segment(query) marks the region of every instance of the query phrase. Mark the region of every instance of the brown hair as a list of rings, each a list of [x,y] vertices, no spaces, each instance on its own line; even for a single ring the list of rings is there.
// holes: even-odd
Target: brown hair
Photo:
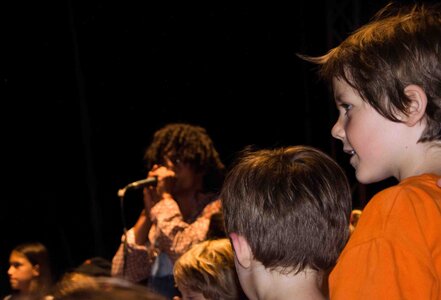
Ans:
[[[330,157],[319,150],[308,146],[293,146],[284,148],[259,150],[253,151],[250,146],[243,150],[232,168],[227,175],[221,194],[226,229],[228,233],[235,232],[245,237],[249,243],[255,259],[259,261],[267,268],[281,268],[283,272],[299,272],[308,267],[317,270],[326,270],[333,266],[349,235],[349,218],[351,210],[351,194],[347,179],[342,169]]]
[[[358,29],[338,46],[332,49],[325,55],[318,57],[313,57],[297,55],[303,59],[320,65],[319,75],[329,82],[335,77],[344,80],[358,92],[364,101],[370,104],[380,114],[391,121],[400,122],[397,112],[408,114],[410,100],[404,94],[405,87],[411,84],[415,84],[421,87],[427,95],[428,100],[426,109],[427,125],[419,140],[421,142],[441,140],[441,4],[416,4],[408,6],[390,3],[375,15],[371,22]]]
[[[46,246],[39,242],[28,242],[17,245],[11,252],[16,252],[24,256],[30,262],[33,267],[38,265],[39,269],[39,276],[35,278],[35,283],[32,287],[32,292],[39,295],[44,295],[51,288],[53,281],[52,272],[50,262],[49,254]]]
[[[209,240],[196,244],[180,257],[176,262],[174,266],[174,276],[176,283],[192,290],[203,294],[205,298],[214,300],[219,299],[238,299],[241,291],[234,264],[234,254],[229,239],[223,238],[221,239]]]
[[[58,283],[53,294],[53,300],[82,300],[86,299],[95,300],[118,300],[122,299],[129,300],[166,300],[165,297],[142,285],[136,284],[121,278],[105,276],[101,277],[91,276],[79,273],[67,273]]]

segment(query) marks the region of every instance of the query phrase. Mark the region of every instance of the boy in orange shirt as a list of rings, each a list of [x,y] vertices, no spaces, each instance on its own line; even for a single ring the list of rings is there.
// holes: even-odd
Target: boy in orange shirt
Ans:
[[[398,8],[390,3],[376,15],[372,22],[362,27],[325,55],[320,57],[300,57],[320,65],[320,75],[331,83],[339,117],[332,130],[332,135],[343,142],[343,150],[350,155],[350,163],[354,167],[358,181],[367,184],[393,177],[399,181],[398,185],[385,189],[374,196],[364,209],[359,222],[330,276],[330,299],[441,299],[441,190],[436,186],[441,174],[441,6],[415,5]]]

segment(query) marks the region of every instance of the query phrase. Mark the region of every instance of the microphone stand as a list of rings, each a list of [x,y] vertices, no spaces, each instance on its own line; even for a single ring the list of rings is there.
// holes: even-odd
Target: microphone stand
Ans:
[[[124,200],[126,189],[126,187],[123,188],[118,190],[118,196],[120,199],[120,204],[121,218],[123,227],[123,231],[125,235],[127,231],[126,220],[125,222],[124,205]]]
[[[124,188],[120,189],[119,189],[117,194],[120,199],[120,205],[121,217],[123,228],[123,235],[124,239],[123,250],[123,269],[122,273],[123,277],[125,277],[126,271],[126,260],[128,252],[127,239],[127,227],[125,218],[124,207],[124,197],[127,190],[133,189],[137,189],[143,187],[147,185],[155,185],[157,182],[157,177],[151,177],[153,178],[149,178],[128,184]]]
[[[123,250],[123,269],[122,274],[123,278],[125,278],[126,272],[126,260],[128,252],[127,239],[127,228],[124,211],[124,201],[125,193],[127,189],[127,186],[123,188],[118,190],[118,196],[120,199],[120,207],[121,217],[123,228],[123,235],[124,239]]]

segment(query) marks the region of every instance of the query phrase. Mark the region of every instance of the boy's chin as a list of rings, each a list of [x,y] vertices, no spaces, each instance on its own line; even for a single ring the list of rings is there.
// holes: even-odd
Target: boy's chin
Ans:
[[[378,181],[379,180],[374,180],[372,177],[367,174],[365,174],[361,171],[358,169],[356,169],[355,175],[358,182],[362,184],[368,184],[373,183]]]
[[[355,170],[355,176],[358,182],[362,184],[370,184],[379,182],[387,179],[389,177],[377,175],[367,172],[363,172],[363,170],[359,168]]]

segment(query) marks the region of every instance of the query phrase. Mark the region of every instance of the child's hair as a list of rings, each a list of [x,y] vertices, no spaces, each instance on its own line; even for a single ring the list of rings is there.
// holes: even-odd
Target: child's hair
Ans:
[[[34,292],[42,293],[51,287],[53,280],[51,267],[50,262],[49,254],[47,248],[42,243],[38,242],[28,242],[17,245],[11,252],[16,252],[24,256],[30,262],[33,267],[38,265],[39,269],[39,276],[35,278],[36,283]]]
[[[285,273],[300,272],[307,268],[318,270],[327,270],[334,265],[349,236],[349,220],[351,209],[351,192],[346,176],[338,164],[327,155],[319,150],[308,146],[291,146],[291,147],[253,151],[250,147],[244,149],[233,167],[228,173],[221,192],[226,230],[229,234],[234,232],[245,237],[250,245],[254,258],[262,263],[267,268],[280,270]]]
[[[95,276],[88,275],[84,273],[76,272],[66,272],[58,281],[53,288],[52,292],[52,296],[56,299],[62,298],[62,297],[73,294],[78,291],[84,290],[88,290],[99,289],[99,286],[96,280]]]
[[[86,299],[93,300],[119,300],[123,299],[128,300],[166,300],[165,297],[139,284],[133,283],[121,278],[105,276],[91,276],[80,273],[66,273],[57,284],[51,299],[56,300],[82,300]]]
[[[198,171],[205,171],[204,184],[204,188],[208,191],[217,190],[220,186],[224,178],[225,167],[220,158],[219,154],[215,148],[212,140],[205,129],[199,126],[182,123],[172,123],[166,125],[154,133],[153,139],[150,145],[146,150],[144,157],[147,169],[151,169],[154,164],[160,164],[164,158],[163,155],[168,154],[173,161],[178,160],[182,162],[188,163]]]
[[[84,262],[75,268],[69,271],[72,271],[70,272],[82,273],[91,276],[111,276],[111,262],[103,257],[97,256],[85,260]]]
[[[225,238],[208,240],[196,244],[181,256],[176,262],[174,266],[174,277],[177,285],[185,287],[193,291],[201,293],[208,299],[238,299],[241,291],[234,264],[234,254],[229,239]]]
[[[420,142],[435,141],[441,141],[441,4],[417,4],[401,7],[394,3],[390,3],[376,14],[371,22],[358,29],[338,46],[330,50],[326,55],[318,57],[298,56],[308,61],[321,65],[319,75],[330,83],[334,77],[344,80],[358,92],[364,101],[368,103],[384,117],[392,121],[399,122],[398,113],[408,114],[410,101],[404,93],[405,87],[411,84],[415,84],[421,87],[427,95],[427,105],[426,109],[427,125],[419,140]]]

